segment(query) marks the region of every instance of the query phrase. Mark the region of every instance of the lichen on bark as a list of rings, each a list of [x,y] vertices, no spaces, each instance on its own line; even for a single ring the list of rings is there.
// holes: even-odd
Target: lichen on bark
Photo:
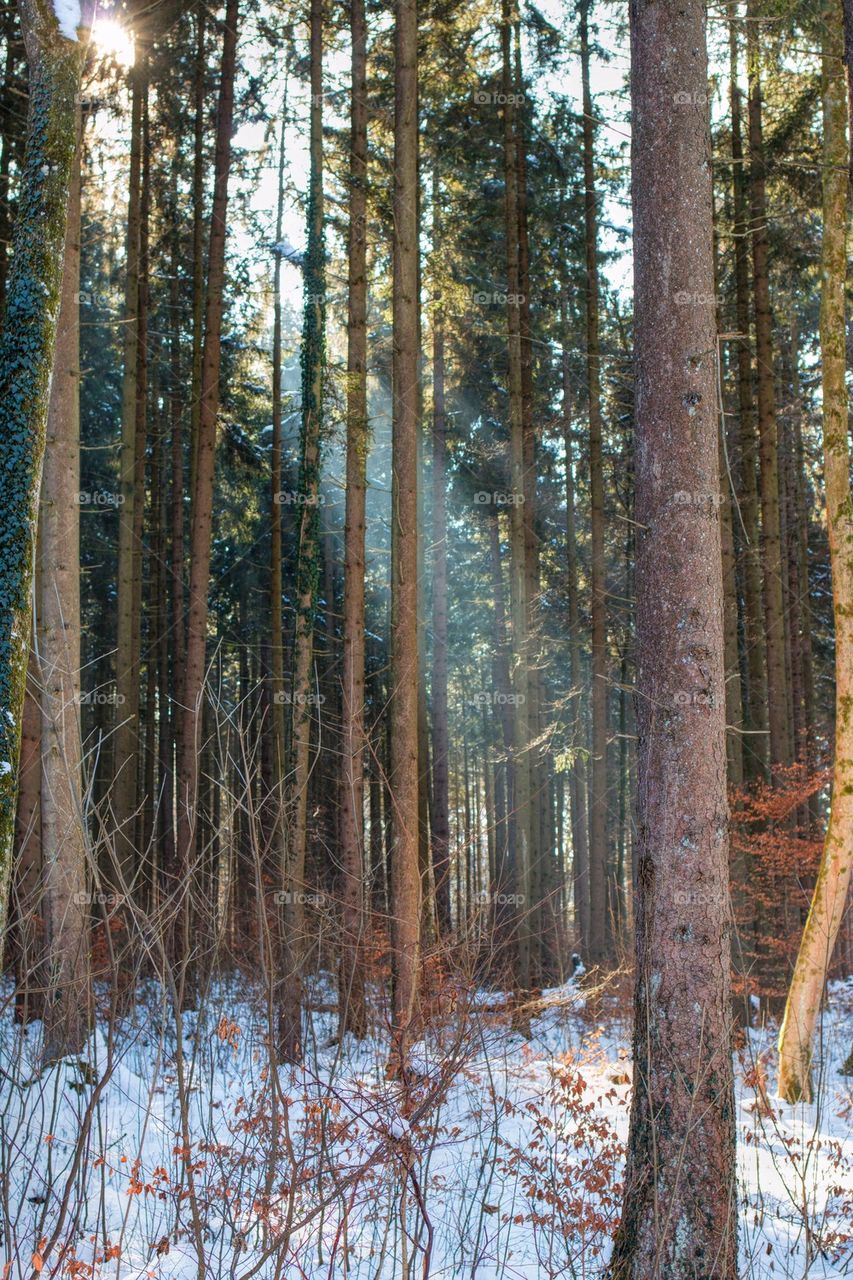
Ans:
[[[0,531],[0,938],[4,932],[13,841],[21,726],[31,619],[31,597],[35,536],[49,394],[61,286],[69,183],[77,139],[75,122],[84,47],[61,36],[52,7],[43,0],[21,0],[21,18],[30,71],[27,140],[13,240],[4,327],[0,345]]]

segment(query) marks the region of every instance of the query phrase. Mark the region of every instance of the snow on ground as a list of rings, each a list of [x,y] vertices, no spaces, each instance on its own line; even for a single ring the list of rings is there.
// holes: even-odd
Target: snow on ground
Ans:
[[[410,1095],[385,1078],[386,1045],[380,1033],[364,1042],[334,1043],[334,1015],[314,1014],[306,1068],[270,1070],[261,1006],[222,982],[201,1015],[184,1014],[180,1057],[174,1021],[152,988],[111,1037],[103,1028],[93,1035],[83,1058],[37,1073],[38,1026],[24,1034],[12,1024],[10,1003],[0,1023],[0,1170],[3,1280],[48,1276],[175,1280],[204,1277],[399,1280],[403,1276],[521,1280],[534,1277],[597,1277],[603,1269],[616,1216],[629,1092],[628,1025],[616,1008],[595,1023],[573,984],[543,994],[526,1039],[512,1030],[497,998],[480,992],[447,1016],[440,1032],[415,1047]],[[853,1276],[853,1080],[838,1071],[853,1042],[853,979],[833,986],[823,1025],[820,1091],[814,1106],[783,1107],[774,1097],[775,1033],[753,1030],[736,1056],[740,1145],[741,1275],[748,1278]],[[328,1005],[334,988],[328,979],[313,994]]]

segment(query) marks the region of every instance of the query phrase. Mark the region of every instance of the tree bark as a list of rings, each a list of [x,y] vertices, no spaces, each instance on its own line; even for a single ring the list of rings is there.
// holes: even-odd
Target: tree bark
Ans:
[[[820,332],[823,405],[823,441],[827,523],[832,571],[835,631],[836,725],[831,809],[818,876],[789,991],[779,1042],[778,1093],[787,1102],[812,1101],[812,1064],[814,1036],[826,978],[847,901],[853,866],[851,835],[853,825],[853,507],[849,474],[848,402],[846,386],[845,311],[848,199],[848,163],[841,12],[838,0],[824,0],[822,25],[823,201]]]
[[[770,775],[778,781],[780,771],[791,762],[790,736],[787,709],[787,682],[782,574],[775,369],[772,339],[772,318],[769,289],[766,182],[763,136],[758,19],[756,0],[747,0],[747,46],[748,56],[750,184],[757,375],[759,470],[762,525],[761,543],[766,653]]]
[[[503,0],[501,31],[503,62],[504,127],[506,251],[507,266],[508,398],[510,450],[510,567],[511,673],[513,705],[513,756],[512,763],[514,818],[513,831],[514,895],[518,904],[515,923],[516,960],[515,981],[521,992],[529,989],[531,982],[531,868],[533,815],[531,801],[531,772],[529,703],[529,617],[526,528],[523,508],[526,499],[521,330],[518,195],[518,154],[515,123],[515,97],[512,63],[513,16],[509,0]]]
[[[81,82],[83,45],[60,35],[54,9],[44,0],[21,0],[21,17],[30,70],[27,139],[13,240],[13,254],[7,285],[5,320],[0,345],[0,509],[4,514],[0,544],[0,940],[4,937],[14,839],[18,768],[31,627],[35,535],[62,278],[69,184],[77,144],[76,105]]]
[[[729,26],[730,54],[731,141],[733,176],[733,221],[737,331],[740,336],[737,348],[737,375],[740,466],[738,503],[744,542],[742,560],[743,620],[745,667],[742,688],[744,738],[744,773],[749,780],[764,777],[767,771],[768,750],[767,731],[767,683],[763,626],[758,490],[756,471],[756,436],[751,349],[748,180],[745,167],[742,137],[742,97],[738,77],[738,34],[736,21]]]
[[[308,796],[311,768],[310,753],[313,703],[314,629],[320,553],[318,507],[321,498],[319,484],[325,372],[325,277],[322,110],[323,100],[323,0],[310,0],[310,71],[311,79],[309,195],[307,217],[307,243],[304,272],[304,302],[302,355],[302,429],[300,465],[296,602],[291,709],[291,762],[288,801],[288,846],[285,872],[284,922],[285,956],[279,1011],[278,1053],[282,1061],[299,1062],[302,1055],[302,969],[304,961],[304,910]]]
[[[668,1280],[734,1280],[736,1273],[735,1119],[730,1026],[730,965],[722,583],[720,544],[710,140],[704,3],[699,0],[631,0],[632,170],[635,258],[638,810],[639,860],[637,894],[634,1078],[623,1213],[609,1273],[616,1280],[666,1276]],[[691,305],[677,305],[681,292],[691,294]]]
[[[142,55],[130,72],[131,94],[131,132],[126,241],[125,294],[123,321],[124,354],[119,475],[120,488],[116,618],[115,712],[113,781],[110,794],[115,830],[114,864],[109,870],[109,880],[118,894],[132,885],[137,870],[134,831],[137,790],[138,758],[139,671],[137,575],[140,567],[136,538],[138,518],[144,498],[144,484],[139,486],[138,389],[140,332],[139,313],[139,290],[142,148],[142,120],[147,88],[147,56]]]
[[[392,804],[391,935],[393,990],[391,1072],[405,1071],[411,1029],[417,1010],[420,951],[421,882],[418,853],[419,783],[418,734],[418,604],[417,443],[419,427],[418,116],[418,13],[416,0],[395,0],[394,223],[393,266],[392,580],[391,585],[390,792]]]
[[[594,125],[590,83],[588,22],[589,0],[581,0],[580,15],[583,109],[583,147],[586,272],[586,324],[590,467],[590,549],[592,726],[589,837],[589,934],[587,942],[590,961],[601,963],[608,957],[607,883],[608,842],[607,819],[607,794],[608,690],[604,516],[603,433],[601,409],[597,200],[594,177]]]
[[[367,398],[367,30],[364,0],[352,0],[350,12],[351,38],[351,117],[349,237],[348,244],[349,296],[348,300],[347,415],[343,665],[341,827],[343,882],[343,934],[339,995],[341,1032],[349,1031],[361,1038],[366,1032],[364,956],[365,930],[364,760],[365,756],[365,550],[366,466],[370,441]]]
[[[75,108],[78,139],[69,187],[65,259],[50,401],[40,507],[38,653],[41,688],[41,829],[48,980],[42,1058],[47,1063],[81,1051],[88,1034],[91,1000],[88,978],[88,935],[86,846],[80,726],[79,431],[79,305],[81,193],[80,138],[82,134],[81,109]]]
[[[219,387],[227,209],[234,99],[234,81],[240,0],[229,0],[226,5],[217,122],[213,201],[211,214],[197,457],[192,495],[192,516],[190,542],[190,576],[184,676],[182,695],[177,832],[178,859],[182,881],[177,890],[184,895],[178,933],[187,961],[191,956],[190,908],[195,875],[196,829],[199,774],[199,755],[202,745],[208,602],[217,425],[220,397]]]

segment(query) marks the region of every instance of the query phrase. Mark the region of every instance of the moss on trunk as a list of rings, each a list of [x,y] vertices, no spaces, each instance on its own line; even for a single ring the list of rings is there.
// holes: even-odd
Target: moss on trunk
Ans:
[[[60,36],[52,7],[41,0],[22,0],[21,16],[30,69],[29,107],[26,148],[8,284],[6,312],[0,348],[0,509],[4,514],[0,534],[0,937],[5,930],[6,907],[12,856],[22,715],[29,643],[34,545],[49,395],[61,287],[69,183],[76,144],[76,106],[80,86],[83,46]]]

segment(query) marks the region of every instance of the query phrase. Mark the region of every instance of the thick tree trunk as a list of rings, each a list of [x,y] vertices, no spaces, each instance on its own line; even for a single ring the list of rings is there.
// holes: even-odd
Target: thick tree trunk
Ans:
[[[345,527],[341,822],[343,881],[343,933],[339,995],[341,1032],[351,1031],[360,1038],[366,1033],[364,954],[366,920],[365,909],[364,778],[365,752],[365,541],[366,467],[370,441],[367,403],[367,30],[364,0],[352,0],[350,16],[352,46],[351,61],[351,124],[348,265],[349,276],[347,381],[347,477]]]
[[[394,144],[392,513],[390,748],[390,791],[392,803],[391,932],[393,991],[391,1071],[405,1071],[411,1025],[417,1010],[420,951],[421,882],[418,853],[418,604],[417,443],[419,427],[418,154],[418,16],[416,0],[395,0],[395,121]]]
[[[291,760],[288,802],[288,849],[285,869],[284,926],[285,955],[279,1012],[278,1052],[282,1061],[298,1063],[302,1055],[302,971],[304,960],[304,910],[308,798],[310,778],[314,659],[314,630],[320,551],[318,509],[325,367],[325,276],[322,112],[323,97],[323,0],[311,0],[310,35],[311,106],[310,113],[310,166],[305,267],[302,354],[302,430],[299,492],[296,606],[291,707]]]
[[[144,101],[147,96],[147,57],[143,54],[131,71],[131,123],[123,328],[124,354],[119,475],[120,490],[116,620],[114,766],[110,796],[115,827],[115,865],[108,870],[109,879],[118,894],[132,885],[137,869],[134,833],[138,769],[139,667],[137,597],[138,550],[136,541],[137,523],[144,497],[144,486],[138,485],[140,443],[137,439],[140,326],[139,321],[139,270],[141,207],[142,129]]]
[[[787,707],[787,678],[782,574],[778,455],[778,434],[768,261],[767,209],[757,4],[748,0],[747,11],[748,49],[750,182],[757,375],[760,495],[762,522],[761,546],[762,554],[770,767],[773,778],[792,761]]]
[[[83,800],[80,716],[79,447],[79,309],[81,190],[80,146],[78,141],[69,189],[65,260],[50,401],[40,507],[38,649],[41,690],[41,828],[48,981],[43,1049],[43,1061],[50,1062],[81,1050],[87,1036],[91,1004],[88,979],[88,913],[86,907],[86,836]],[[82,134],[80,106],[76,110],[78,137]]]
[[[450,893],[449,749],[448,702],[448,603],[446,494],[447,482],[445,380],[445,331],[441,287],[437,282],[433,323],[432,524],[432,620],[433,642],[432,685],[433,799],[432,851],[438,929],[441,935],[447,936],[451,928]],[[436,282],[441,278],[439,265],[442,243],[442,229],[440,215],[441,192],[437,164],[433,180],[433,252],[436,262]]]
[[[733,175],[733,218],[737,330],[740,337],[737,348],[737,371],[740,468],[738,501],[744,541],[742,560],[743,620],[745,667],[742,686],[744,742],[743,749],[745,777],[753,779],[766,775],[768,756],[767,727],[767,686],[763,618],[758,492],[756,470],[756,432],[751,351],[748,181],[745,170],[742,136],[742,97],[738,77],[738,35],[736,22],[732,21],[729,28],[730,52],[731,141]]]
[[[607,793],[608,691],[604,517],[603,430],[601,410],[597,200],[594,177],[594,125],[590,85],[588,20],[589,0],[582,0],[580,14],[583,108],[583,150],[586,265],[586,323],[590,466],[590,541],[592,729],[589,834],[589,920],[588,953],[591,961],[600,962],[608,957],[607,882],[608,843],[607,818]]]
[[[508,398],[510,449],[510,570],[511,672],[513,705],[513,773],[514,895],[519,906],[516,915],[516,983],[522,992],[531,985],[531,869],[533,817],[531,799],[529,639],[528,632],[529,617],[526,528],[523,508],[526,496],[521,333],[518,194],[518,154],[515,123],[515,94],[512,67],[513,17],[509,0],[503,0],[501,34],[503,60],[504,144],[506,198],[507,318],[508,340]]]
[[[13,241],[13,256],[7,284],[5,320],[0,345],[0,508],[4,515],[0,548],[0,940],[4,936],[14,839],[18,768],[31,627],[34,546],[52,370],[62,279],[69,184],[77,143],[76,108],[81,78],[83,45],[60,34],[55,13],[46,0],[21,0],[21,17],[30,70],[27,140]]]
[[[230,167],[239,0],[228,0],[225,16],[214,170],[214,187],[209,240],[208,278],[197,454],[192,499],[188,617],[182,697],[177,822],[178,858],[182,880],[177,890],[184,895],[178,935],[185,959],[191,958],[191,917],[192,887],[196,873],[196,828],[200,755],[203,735],[203,707],[217,423],[220,398],[219,385],[227,207]]]
[[[634,1081],[623,1212],[610,1272],[618,1280],[725,1280],[736,1276],[735,1120],[730,1025],[730,962],[721,552],[720,547],[710,141],[704,4],[697,0],[631,0],[632,168],[635,252],[638,809],[637,951],[634,1026]],[[681,292],[696,298],[689,306],[676,304]]]
[[[853,828],[853,502],[849,473],[848,409],[846,383],[845,311],[848,199],[847,151],[841,10],[837,0],[826,0],[823,7],[823,225],[820,322],[826,509],[832,571],[835,631],[836,727],[831,809],[820,868],[789,992],[780,1036],[778,1094],[788,1102],[811,1101],[813,1043],[825,982],[846,904],[853,866],[851,835]]]

